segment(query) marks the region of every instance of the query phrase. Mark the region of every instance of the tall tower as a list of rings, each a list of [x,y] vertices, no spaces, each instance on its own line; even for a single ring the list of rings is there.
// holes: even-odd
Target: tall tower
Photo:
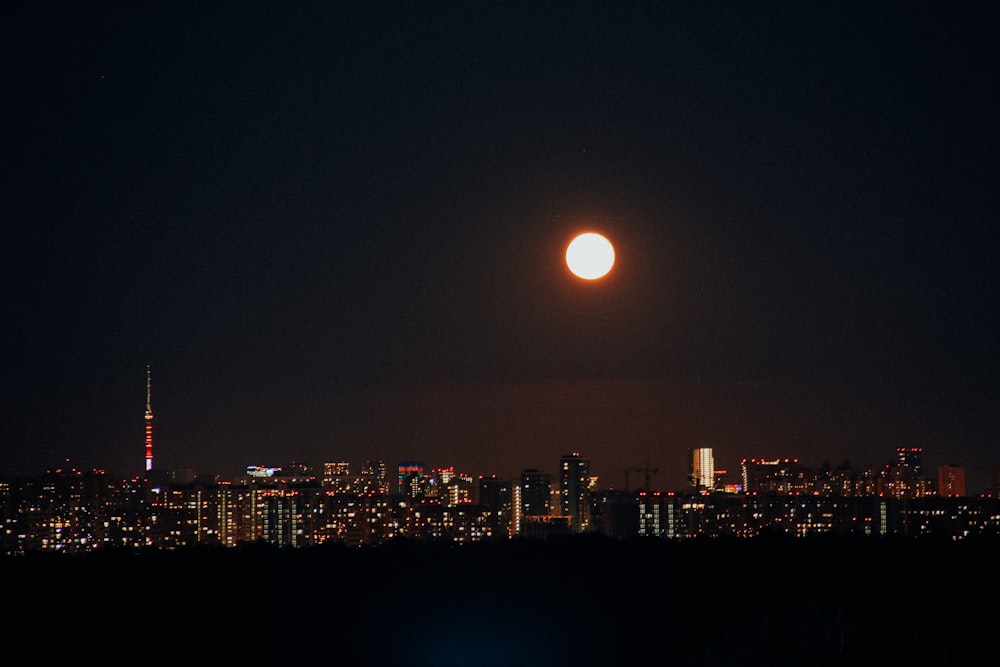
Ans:
[[[146,376],[146,408],[144,417],[145,421],[145,471],[151,470],[153,465],[152,442],[152,426],[153,414],[151,404],[151,374],[150,367],[147,363]]]

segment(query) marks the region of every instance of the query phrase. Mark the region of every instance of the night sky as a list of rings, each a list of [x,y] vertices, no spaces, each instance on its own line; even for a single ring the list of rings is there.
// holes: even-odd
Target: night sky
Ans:
[[[575,451],[590,458],[601,488],[624,485],[624,468],[655,467],[654,487],[682,488],[690,447],[713,447],[717,466],[735,476],[742,458],[794,457],[809,465],[884,465],[900,446],[923,447],[926,474],[947,463],[968,467],[969,492],[984,490],[1000,456],[997,224],[1000,220],[1000,5],[994,2],[251,3],[29,3],[4,9],[5,108],[3,398],[0,416],[0,474],[36,474],[53,467],[102,468],[128,477],[143,472],[146,364],[152,366],[155,464],[233,477],[248,465],[409,460],[509,478],[530,467],[557,473],[559,456]],[[587,283],[567,272],[562,251],[575,232],[601,230],[616,244],[617,263],[607,278]]]

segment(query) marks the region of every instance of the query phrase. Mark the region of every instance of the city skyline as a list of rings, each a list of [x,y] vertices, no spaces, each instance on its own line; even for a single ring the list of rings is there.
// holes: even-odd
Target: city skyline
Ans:
[[[887,476],[894,470],[907,469],[906,479],[928,482],[919,495],[940,493],[938,476],[947,475],[953,484],[958,474],[963,495],[996,495],[1000,466],[994,466],[982,483],[974,474],[972,483],[967,484],[968,469],[956,461],[925,467],[921,447],[896,447],[893,456],[878,463],[856,464],[845,459],[838,462],[825,459],[820,464],[809,464],[795,455],[771,458],[748,455],[741,457],[738,467],[716,465],[712,447],[689,448],[686,453],[686,462],[661,478],[661,468],[647,460],[642,466],[609,467],[608,462],[594,462],[584,452],[574,451],[561,453],[558,464],[552,467],[518,466],[502,471],[473,468],[461,469],[446,461],[426,462],[415,454],[391,462],[377,456],[367,456],[363,460],[329,457],[317,462],[293,458],[282,461],[259,461],[240,466],[239,471],[224,471],[154,466],[152,391],[152,371],[146,366],[146,406],[144,414],[144,474],[132,475],[98,465],[91,469],[121,474],[123,479],[139,479],[152,475],[180,475],[179,479],[200,476],[232,481],[261,474],[296,477],[300,473],[315,477],[325,476],[325,467],[334,466],[346,474],[354,467],[353,473],[376,464],[398,470],[401,477],[405,468],[416,470],[432,479],[438,473],[516,480],[531,472],[553,475],[567,458],[579,458],[585,462],[595,489],[626,491],[642,490],[654,492],[725,491],[734,493],[747,492],[743,485],[747,467],[792,463],[803,472],[820,476],[824,470],[841,470],[856,474],[871,473],[873,477]],[[44,473],[81,471],[68,459],[63,464],[21,476],[30,478]],[[616,477],[611,479],[596,473],[613,470]],[[660,479],[672,479],[673,483],[661,483]],[[684,483],[677,483],[683,471]],[[6,477],[0,468],[0,481]]]
[[[28,4],[11,10],[12,37],[3,46],[12,64],[8,236],[0,254],[7,290],[3,397],[0,403],[0,475],[32,474],[64,463],[140,474],[145,427],[152,421],[155,466],[233,474],[251,463],[413,458],[513,476],[522,468],[547,468],[565,452],[587,452],[600,479],[625,481],[618,469],[653,465],[665,486],[683,485],[689,448],[711,448],[720,467],[734,468],[743,457],[798,458],[807,465],[881,466],[898,447],[922,447],[928,471],[955,463],[967,469],[969,489],[984,489],[1000,459],[1000,400],[997,216],[1000,211],[998,129],[997,7],[990,3],[881,3],[850,8],[792,3],[679,7],[605,4],[418,7],[376,2],[358,6],[279,7],[253,2],[234,7],[188,7],[154,1],[138,7],[63,8]],[[603,233],[614,245],[614,266],[604,278],[581,281],[565,266],[566,245],[583,230]],[[146,420],[146,368],[152,368],[152,420]]]
[[[856,471],[869,470],[873,471],[886,470],[899,463],[900,451],[911,449],[924,455],[921,447],[898,447],[881,459],[864,462],[826,459],[816,462],[801,461],[795,453],[768,457],[746,454],[738,457],[738,466],[728,464],[714,466],[713,447],[692,447],[684,452],[684,461],[679,465],[662,469],[648,460],[641,465],[615,465],[606,461],[598,461],[594,467],[599,489],[627,489],[636,487],[628,481],[641,479],[648,484],[647,490],[672,492],[685,490],[692,486],[691,475],[701,476],[705,472],[691,471],[691,452],[701,452],[704,459],[694,465],[720,473],[720,484],[739,484],[742,464],[747,461],[794,461],[809,470],[819,470],[824,467],[835,468],[847,466]],[[353,465],[377,462],[393,465],[409,462],[424,467],[424,458],[410,451],[394,462],[375,455],[352,459],[328,457],[318,461],[293,456],[282,461],[269,460],[243,463],[230,470],[197,469],[191,466],[174,467],[173,471],[190,470],[193,474],[215,476],[229,480],[237,479],[251,468],[272,468],[276,470],[306,465],[315,472],[327,464],[346,462]],[[457,473],[514,479],[527,470],[552,471],[558,467],[545,468],[536,457],[531,465],[515,466],[503,469],[459,468],[447,461],[436,461],[425,466],[429,470],[455,469]],[[145,372],[145,397],[143,454],[146,473],[154,468],[152,388],[152,368],[147,364]],[[993,493],[998,465],[987,471],[974,471],[968,488],[971,495]],[[923,469],[922,478],[932,480],[937,469],[944,467],[958,467],[968,474],[968,468],[957,461],[937,462],[940,457],[931,452],[932,465]],[[46,470],[77,469],[74,461],[67,459]],[[561,453],[560,458],[570,454],[582,456],[580,451]],[[169,467],[156,466],[157,471],[171,471]],[[134,476],[116,469],[125,479]],[[108,467],[97,464],[92,468],[104,470]],[[29,471],[29,476],[45,471]],[[698,485],[705,487],[704,478]],[[5,472],[0,465],[0,477]]]
[[[630,475],[641,475],[646,479],[669,480],[657,485],[651,485],[651,490],[668,491],[679,491],[690,486],[690,464],[692,451],[705,451],[710,458],[715,449],[711,447],[692,447],[683,452],[683,460],[680,464],[663,468],[655,462],[616,465],[607,461],[597,461],[595,468],[605,474],[596,474],[601,488],[628,488]],[[379,461],[391,465],[407,461],[424,463],[424,458],[414,452],[404,453],[393,462],[374,454],[350,458],[325,457],[320,460],[311,460],[307,457],[295,457],[293,452],[291,457],[280,460],[246,461],[228,470],[202,469],[189,465],[173,466],[173,470],[190,470],[199,475],[216,475],[223,479],[236,479],[250,467],[268,467],[279,469],[303,465],[317,471],[325,464],[345,461],[353,465],[363,462]],[[775,456],[761,456],[754,454],[737,455],[736,465],[725,462],[714,468],[725,475],[723,482],[738,483],[740,464],[747,460],[794,460],[807,469],[817,470],[823,467],[834,468],[848,466],[854,470],[881,470],[897,464],[900,447],[896,447],[880,458],[873,452],[874,458],[864,461],[825,458],[811,462],[803,460],[793,452]],[[154,469],[152,386],[152,368],[147,364],[145,371],[145,409],[143,415],[143,450],[144,470],[148,472]],[[521,472],[532,469],[549,470],[534,457],[530,465],[488,469],[476,468],[455,469],[457,472],[516,479]],[[999,464],[987,470],[973,470],[969,487],[970,494],[991,493]],[[968,468],[959,461],[942,459],[939,453],[929,452],[932,464],[924,468],[924,478],[932,479],[936,470],[942,467],[960,467],[968,473]],[[78,470],[75,460],[68,458],[42,469],[22,472],[14,476],[31,476],[52,470]],[[447,461],[436,461],[426,467],[432,470],[455,468],[454,464]],[[110,470],[108,466],[96,462],[82,468]],[[125,478],[136,476],[127,468],[112,471],[120,474]],[[0,463],[0,479],[7,472]],[[156,470],[169,471],[170,467],[156,466]],[[923,447],[915,447],[919,451],[923,457]],[[171,461],[169,452],[165,460]],[[379,451],[376,445],[371,451]]]

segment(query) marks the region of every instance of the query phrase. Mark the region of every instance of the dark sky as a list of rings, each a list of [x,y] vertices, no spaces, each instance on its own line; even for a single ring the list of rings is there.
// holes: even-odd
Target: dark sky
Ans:
[[[970,491],[983,490],[1000,458],[997,226],[1000,209],[1000,6],[993,2],[254,3],[26,3],[4,9],[5,115],[3,402],[0,417],[0,474],[31,474],[64,464],[136,475],[142,471],[146,363],[152,366],[156,465],[234,475],[250,464],[413,459],[466,472],[513,476],[530,466],[557,473],[559,456],[576,450],[590,459],[603,487],[624,484],[623,468],[655,467],[654,486],[681,488],[689,447],[713,447],[717,466],[735,474],[743,457],[796,457],[808,464],[883,465],[899,446],[922,446],[927,473],[946,462],[968,467]],[[586,284],[567,273],[562,251],[574,232],[602,230],[617,247],[617,263],[607,279]]]

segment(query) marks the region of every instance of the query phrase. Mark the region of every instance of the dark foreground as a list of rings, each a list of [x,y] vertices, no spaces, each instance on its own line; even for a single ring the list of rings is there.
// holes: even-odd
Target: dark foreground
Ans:
[[[998,633],[1000,543],[995,539],[943,543],[906,540],[785,539],[613,542],[601,539],[571,538],[554,541],[464,545],[399,543],[356,549],[339,546],[287,551],[254,544],[234,549],[9,557],[0,561],[4,585],[4,654],[31,661],[84,660],[89,664],[302,664],[434,667],[652,665],[972,665],[993,652]]]

